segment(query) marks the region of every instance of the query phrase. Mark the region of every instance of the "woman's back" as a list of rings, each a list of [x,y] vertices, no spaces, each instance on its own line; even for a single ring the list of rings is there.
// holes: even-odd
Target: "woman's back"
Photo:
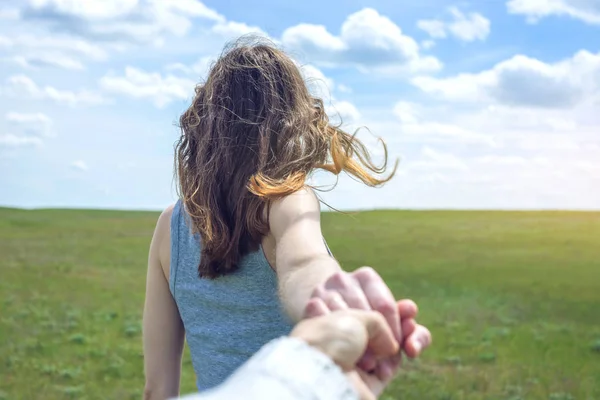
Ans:
[[[270,340],[290,332],[291,324],[281,309],[277,291],[277,278],[261,250],[247,254],[241,261],[238,269],[234,272],[215,279],[202,279],[198,277],[198,266],[200,261],[201,247],[200,240],[197,234],[192,234],[182,202],[178,201],[174,207],[171,219],[171,252],[169,286],[176,303],[185,328],[186,337],[190,350],[199,390],[205,390],[221,383],[239,366]]]
[[[366,147],[353,135],[330,123],[322,100],[311,94],[297,64],[282,51],[269,44],[242,42],[226,49],[212,67],[205,81],[196,86],[194,100],[180,118],[181,135],[175,149],[179,201],[170,215],[162,213],[150,247],[144,315],[144,343],[147,399],[171,397],[178,392],[184,332],[189,344],[200,391],[222,382],[238,366],[269,340],[289,332],[291,325],[283,311],[294,321],[301,319],[307,302],[315,288],[341,268],[329,255],[322,239],[319,200],[307,187],[307,179],[318,168],[337,174],[345,172],[370,186],[380,186],[393,176],[378,177],[386,171],[387,157],[381,167],[374,164]],[[169,228],[172,236],[166,239]]]

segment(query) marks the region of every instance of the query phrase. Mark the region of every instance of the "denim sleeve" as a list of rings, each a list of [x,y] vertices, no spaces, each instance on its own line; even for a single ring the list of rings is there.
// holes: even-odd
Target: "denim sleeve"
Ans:
[[[247,400],[359,400],[358,395],[340,368],[328,357],[299,339],[287,337],[282,337],[268,343],[219,387],[203,393],[191,395],[180,398],[180,400],[219,400],[241,398]]]

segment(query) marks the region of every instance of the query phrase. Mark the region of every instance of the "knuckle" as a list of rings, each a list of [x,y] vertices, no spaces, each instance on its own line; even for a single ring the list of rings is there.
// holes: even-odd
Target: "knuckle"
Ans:
[[[330,281],[332,284],[343,287],[346,287],[350,285],[350,279],[345,272],[336,272],[335,274],[331,276]]]
[[[324,293],[324,297],[329,300],[332,299],[336,299],[341,298],[341,296],[338,292],[329,290]]]
[[[311,297],[323,297],[324,293],[326,292],[325,288],[321,285],[317,285],[319,286],[315,287],[312,293]]]
[[[384,326],[387,325],[387,322],[384,316],[381,314],[377,312],[374,312],[374,317],[376,321],[377,324],[380,325]]]
[[[367,266],[364,266],[356,270],[356,274],[364,277],[369,278],[377,277],[379,276],[375,270],[371,267]]]
[[[343,297],[340,293],[336,292],[331,292],[331,298],[336,302],[344,302],[344,298]]]
[[[348,308],[347,304],[341,294],[337,292],[333,291],[329,291],[326,295],[325,302],[330,309],[332,310],[336,310]]]
[[[394,304],[384,299],[381,299],[381,300],[374,303],[373,305],[376,310],[385,315],[393,314],[396,310]]]

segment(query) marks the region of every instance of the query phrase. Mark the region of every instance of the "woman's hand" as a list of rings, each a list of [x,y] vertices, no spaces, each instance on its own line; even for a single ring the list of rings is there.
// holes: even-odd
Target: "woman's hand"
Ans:
[[[410,300],[404,300],[397,304],[391,291],[376,271],[368,267],[364,267],[350,273],[341,271],[334,274],[314,290],[311,299],[320,299],[329,311],[333,311],[348,308],[377,311],[383,315],[388,323],[396,339],[406,354],[411,358],[418,357],[420,353],[430,342],[431,336],[427,328],[416,324],[415,318],[418,311],[415,303]],[[384,360],[378,363],[368,349],[358,365],[361,369],[371,372],[375,371],[380,377],[392,374],[400,360]]]
[[[372,372],[367,372],[358,366],[347,374],[349,378],[359,393],[361,400],[369,400],[376,399],[393,379],[400,365],[400,346],[397,347],[398,351],[393,354],[387,354],[376,348],[369,342],[363,350],[370,353],[377,366]],[[407,339],[403,341],[403,350],[411,358],[416,357],[431,344],[431,335],[428,329],[415,323],[415,318],[418,310],[415,303],[410,300],[402,300],[394,304],[400,318],[403,332]],[[337,312],[332,312],[322,299],[315,297],[308,302],[305,312],[306,319],[318,318],[327,315],[333,315],[341,311],[348,312],[347,308],[338,308]],[[364,358],[364,352],[361,357],[355,356],[351,359],[359,363],[360,357]],[[340,332],[346,332],[347,336],[356,335],[341,329]],[[385,360],[385,364],[380,363],[376,360]],[[392,334],[388,324],[387,333]],[[381,333],[386,331],[380,328]],[[381,365],[386,365],[384,370]]]

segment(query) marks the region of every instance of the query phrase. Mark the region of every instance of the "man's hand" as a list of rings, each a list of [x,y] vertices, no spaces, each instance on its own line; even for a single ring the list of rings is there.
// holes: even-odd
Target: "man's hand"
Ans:
[[[400,362],[400,347],[384,317],[379,312],[347,309],[340,309],[332,313],[328,306],[319,298],[312,298],[306,307],[305,314],[307,318],[298,324],[291,335],[301,338],[328,355],[346,371],[347,375],[359,394],[361,400],[372,400],[377,398],[391,381],[398,369]],[[409,339],[405,341],[405,352],[411,357],[415,357],[431,343],[431,336],[427,328],[414,324],[417,311],[416,306],[411,300],[402,300],[395,304],[396,311],[402,316],[411,316],[406,319],[402,318],[403,331],[408,335]],[[388,359],[389,372],[385,374],[381,373],[368,373],[355,366],[367,350],[371,352],[374,360]],[[364,325],[361,330],[360,324]]]
[[[290,336],[299,338],[316,348],[328,356],[346,372],[353,370],[368,346],[376,357],[391,357],[399,352],[399,344],[395,339],[390,328],[383,316],[377,312],[347,309],[309,319],[305,319],[296,325]]]
[[[376,271],[368,267],[364,267],[350,273],[341,271],[333,275],[324,283],[320,285],[314,290],[311,300],[319,298],[329,311],[342,310],[347,308],[378,311],[385,317],[395,338],[409,357],[417,357],[424,348],[429,345],[431,338],[428,330],[424,327],[416,324],[415,319],[417,312],[417,307],[415,303],[409,300],[404,300],[397,305],[393,295],[388,287]],[[371,372],[375,371],[382,380],[393,374],[400,360],[400,355],[397,359],[383,360],[378,363],[369,348],[358,365],[361,369]],[[310,317],[321,313],[310,315],[310,310],[315,310],[317,306],[309,302],[304,317]]]

